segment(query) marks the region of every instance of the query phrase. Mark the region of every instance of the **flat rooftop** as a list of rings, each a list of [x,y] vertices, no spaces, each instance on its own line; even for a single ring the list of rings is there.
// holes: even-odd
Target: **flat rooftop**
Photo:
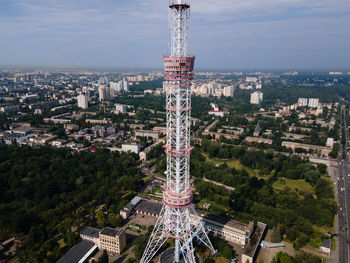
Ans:
[[[246,231],[247,229],[247,224],[242,223],[237,221],[235,221],[227,217],[223,217],[214,215],[200,210],[201,211],[197,211],[198,215],[202,220],[206,222],[211,223],[211,222],[216,225],[220,224],[226,227],[227,228],[231,228],[235,230]]]
[[[258,249],[262,238],[266,230],[267,225],[263,223],[258,222],[256,226],[256,228],[253,234],[249,240],[248,244],[244,247],[243,253],[249,256],[254,257],[256,256],[256,253]]]
[[[85,227],[81,232],[80,234],[83,235],[89,236],[94,238],[98,238],[99,236],[99,232],[102,230],[95,228],[89,227]]]
[[[329,239],[325,240],[324,240],[321,246],[322,247],[330,249],[331,247],[331,240]]]
[[[113,237],[121,235],[125,230],[123,228],[119,229],[109,228],[110,227],[106,227],[99,233],[101,234],[109,236],[113,236]]]
[[[66,254],[57,261],[57,263],[76,263],[80,261],[95,245],[97,249],[97,247],[94,243],[86,240],[83,240],[77,244],[70,249]]]
[[[141,200],[137,206],[136,205],[135,210],[140,211],[157,215],[159,215],[161,211],[163,205],[162,203],[158,203],[152,202],[145,200]]]

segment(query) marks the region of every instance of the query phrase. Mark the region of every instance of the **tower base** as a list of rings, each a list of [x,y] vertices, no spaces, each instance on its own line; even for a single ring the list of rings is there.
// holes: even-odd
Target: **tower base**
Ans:
[[[161,256],[159,260],[159,263],[174,263],[174,257],[175,249],[173,248],[166,250]],[[179,263],[185,263],[185,261],[182,257]]]

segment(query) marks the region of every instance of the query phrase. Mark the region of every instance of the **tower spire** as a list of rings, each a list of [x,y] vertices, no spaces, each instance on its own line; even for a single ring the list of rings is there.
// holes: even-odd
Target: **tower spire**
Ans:
[[[214,249],[205,231],[204,225],[199,219],[192,204],[193,194],[190,185],[190,173],[189,168],[190,156],[192,148],[190,144],[191,84],[194,75],[193,71],[195,56],[187,56],[187,37],[190,14],[190,5],[180,0],[171,0],[169,6],[169,24],[171,35],[170,56],[163,56],[165,73],[166,87],[167,141],[165,147],[165,151],[167,160],[166,181],[163,191],[163,207],[157,221],[140,263],[148,263],[154,256],[168,238],[175,239],[174,262],[180,262],[181,259],[188,263],[195,263],[194,251],[192,239],[196,237],[214,252]]]

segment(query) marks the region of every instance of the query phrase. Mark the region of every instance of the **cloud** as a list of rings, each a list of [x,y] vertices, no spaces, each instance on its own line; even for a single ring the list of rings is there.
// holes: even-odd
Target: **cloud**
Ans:
[[[17,52],[11,45],[11,41],[19,41],[15,46],[23,52],[23,59],[28,52],[37,53],[36,46],[46,47],[41,49],[49,57],[50,52],[61,49],[63,54],[68,54],[66,60],[73,56],[78,60],[89,62],[86,56],[90,56],[92,61],[118,64],[120,60],[124,63],[136,63],[146,65],[159,65],[158,55],[160,49],[166,51],[169,37],[167,11],[167,0],[150,0],[146,1],[132,0],[0,0],[0,34],[2,38],[0,48],[8,50],[7,54],[0,55],[0,60],[4,61],[11,60]],[[326,49],[339,48],[346,53],[342,58],[346,57],[350,59],[350,55],[343,45],[349,40],[350,8],[350,1],[343,0],[191,0],[192,13],[190,43],[190,50],[195,49],[197,53],[217,61],[216,65],[221,66],[220,59],[224,59],[230,51],[243,59],[252,56],[246,53],[248,48],[264,52],[266,57],[274,53],[271,47],[297,54],[304,45],[315,57]],[[240,50],[242,54],[236,54],[235,50]],[[40,54],[44,60],[46,55]],[[49,62],[55,63],[55,58]],[[229,66],[230,62],[223,62]]]

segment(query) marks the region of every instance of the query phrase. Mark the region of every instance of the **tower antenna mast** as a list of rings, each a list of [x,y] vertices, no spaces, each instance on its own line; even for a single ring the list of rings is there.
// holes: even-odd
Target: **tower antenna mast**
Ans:
[[[187,49],[187,38],[190,15],[190,5],[180,0],[171,0],[169,4],[169,25],[171,33],[170,55],[163,57],[164,62],[166,93],[167,137],[167,142],[165,146],[165,150],[167,162],[166,179],[163,192],[163,206],[140,262],[145,263],[149,263],[168,238],[175,239],[174,262],[178,262],[183,261],[187,263],[195,263],[193,239],[198,238],[199,242],[203,243],[214,253],[215,251],[207,235],[204,225],[199,218],[192,204],[193,194],[190,184],[190,156],[192,148],[190,144],[191,87],[194,74],[193,72],[195,56],[188,56]]]

